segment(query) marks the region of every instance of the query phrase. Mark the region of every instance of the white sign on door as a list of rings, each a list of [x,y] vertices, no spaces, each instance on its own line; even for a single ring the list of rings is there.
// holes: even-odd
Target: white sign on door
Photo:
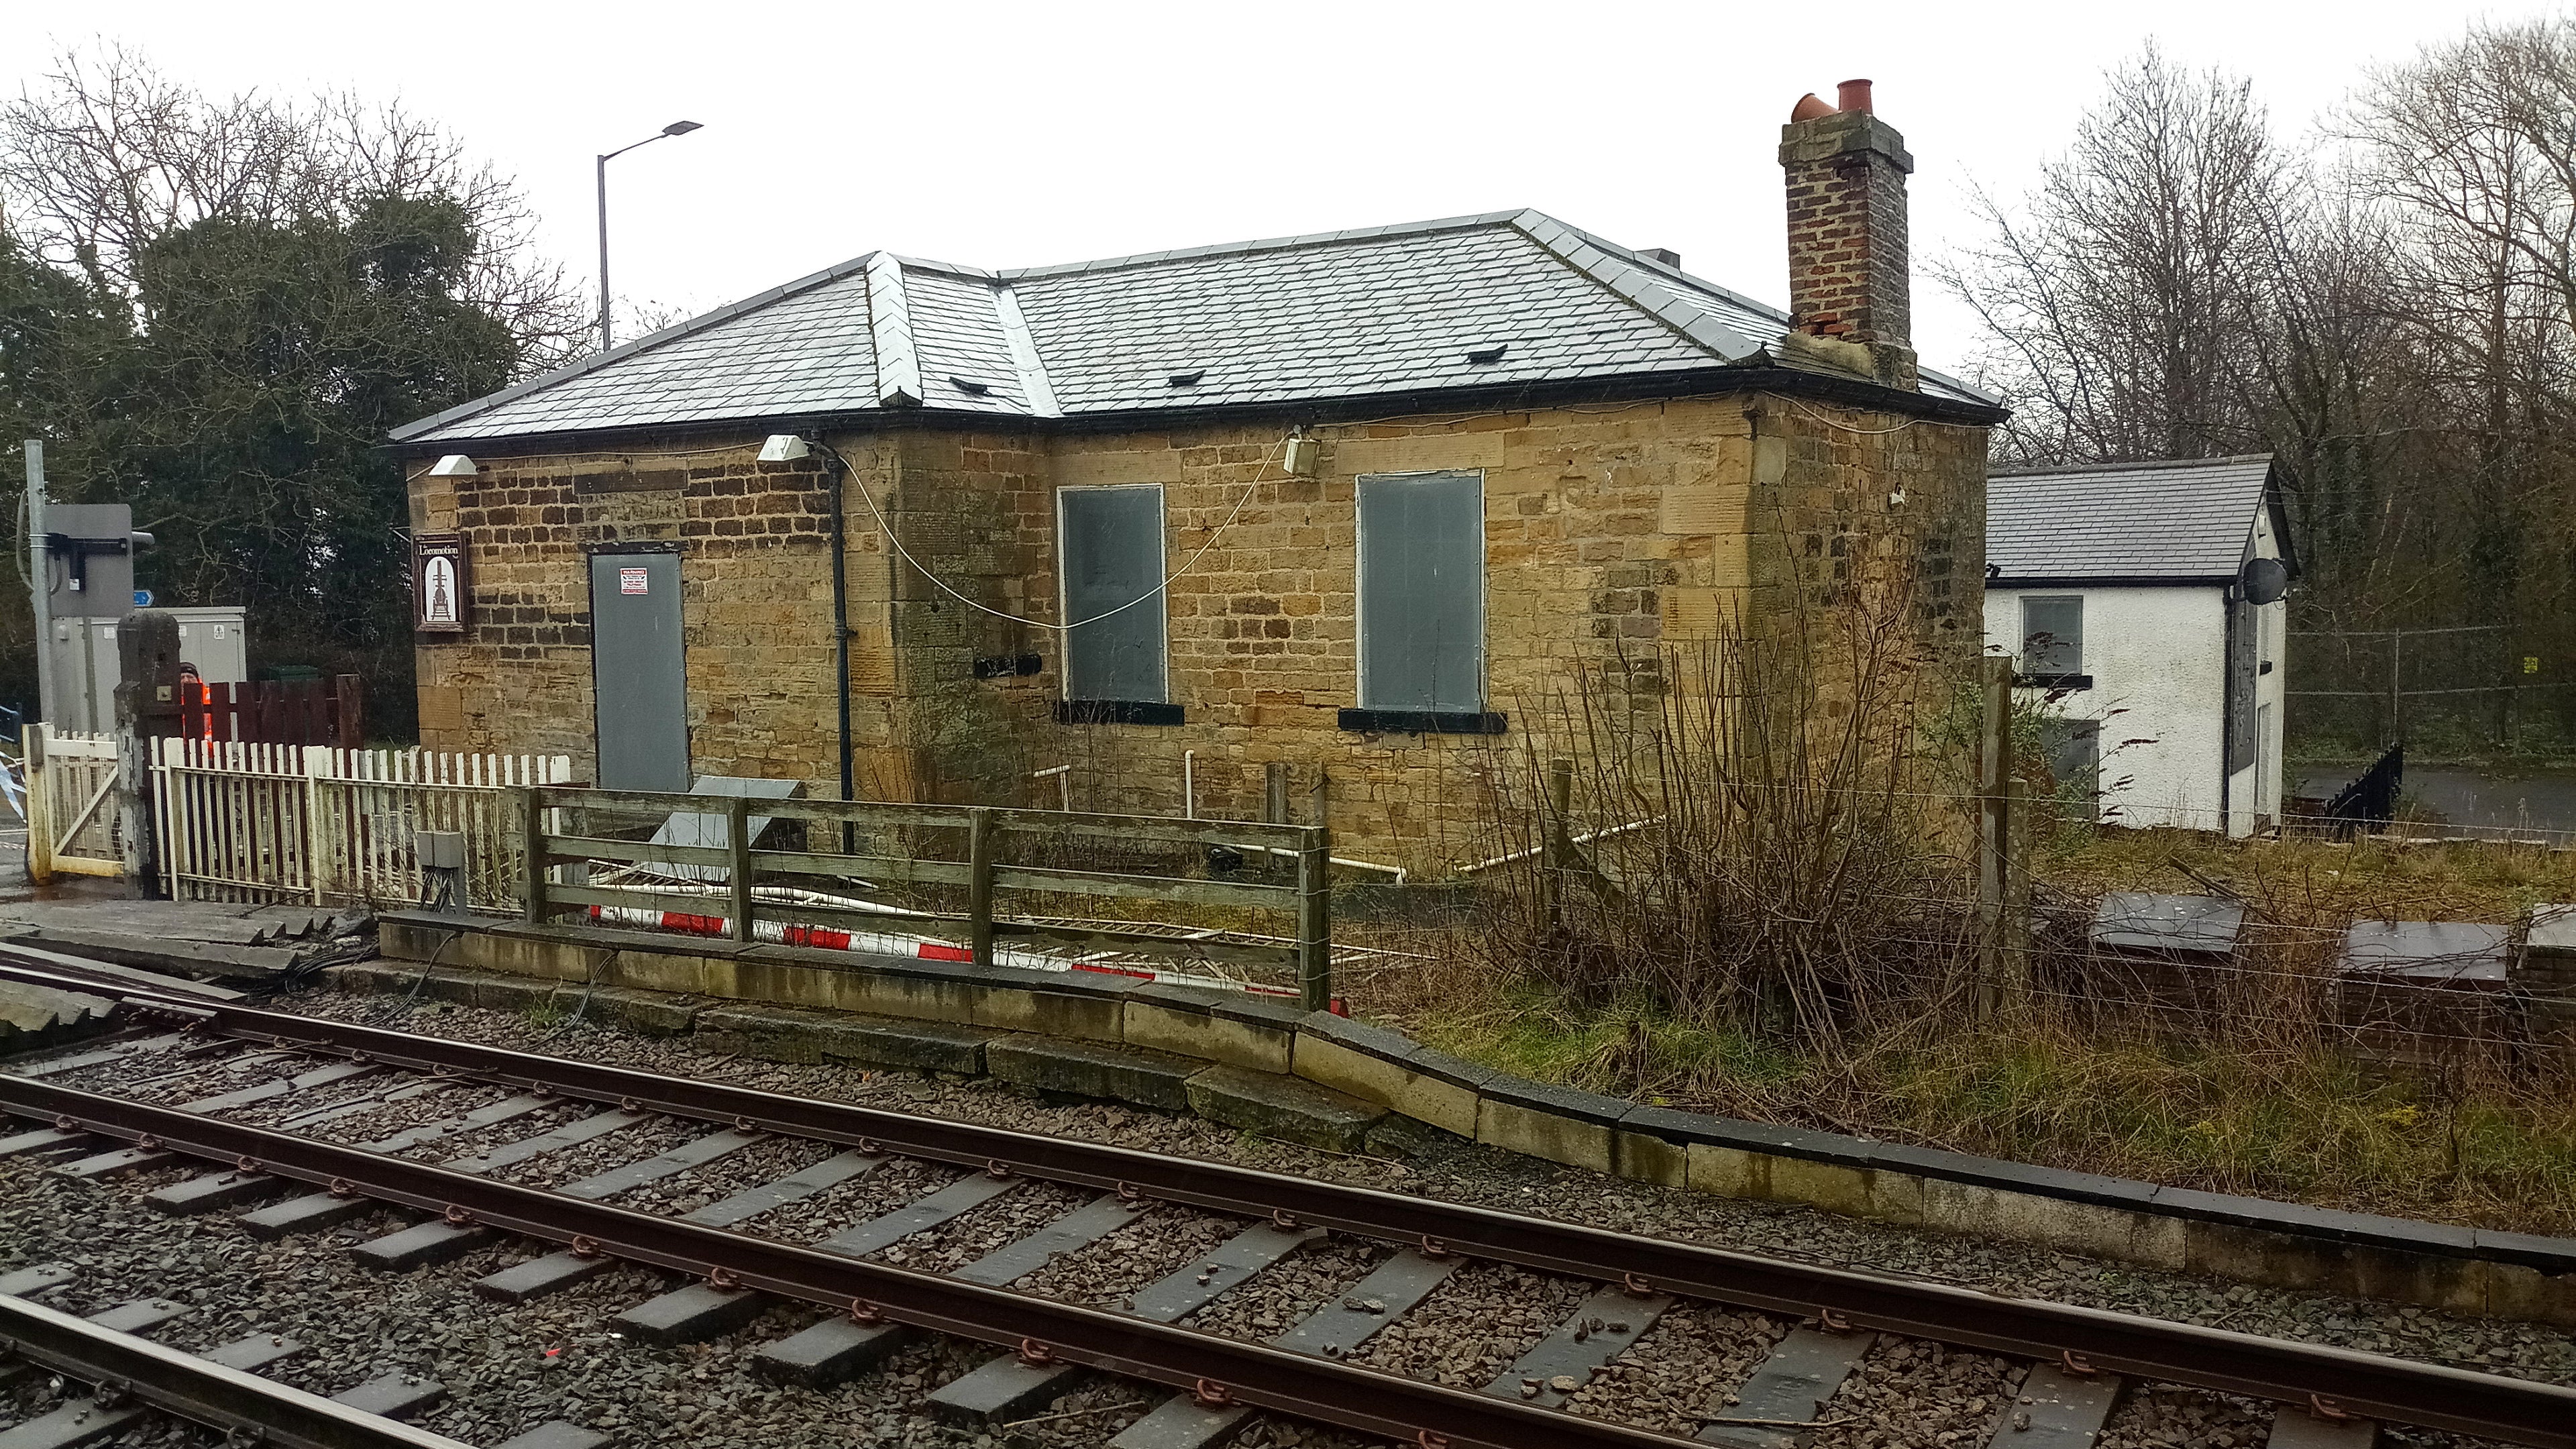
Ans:
[[[620,568],[620,592],[624,595],[645,595],[648,591],[648,570],[644,568]]]

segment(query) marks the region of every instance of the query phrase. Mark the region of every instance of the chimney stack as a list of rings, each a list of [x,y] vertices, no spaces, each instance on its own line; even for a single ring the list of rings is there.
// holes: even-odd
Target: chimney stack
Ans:
[[[1843,81],[1833,109],[1811,95],[1802,99],[1783,131],[1779,155],[1786,179],[1793,333],[1863,346],[1870,356],[1867,370],[1881,383],[1911,390],[1918,387],[1915,356],[1910,344],[1910,269],[1905,178],[1914,167],[1900,134],[1873,115],[1870,80]]]

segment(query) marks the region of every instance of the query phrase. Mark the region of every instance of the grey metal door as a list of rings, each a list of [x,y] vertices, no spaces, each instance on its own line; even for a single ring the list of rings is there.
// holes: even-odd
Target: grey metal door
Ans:
[[[680,591],[680,558],[674,553],[602,553],[591,555],[591,608],[598,785],[610,789],[685,792],[690,782]]]

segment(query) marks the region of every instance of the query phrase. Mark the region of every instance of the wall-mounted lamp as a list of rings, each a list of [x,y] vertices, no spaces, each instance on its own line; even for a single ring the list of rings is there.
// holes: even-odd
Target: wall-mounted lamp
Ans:
[[[794,434],[774,434],[768,436],[758,455],[758,460],[766,462],[801,460],[811,456],[811,449],[804,439]]]
[[[468,455],[452,454],[441,457],[428,471],[427,476],[438,477],[471,477],[478,473],[478,467]]]

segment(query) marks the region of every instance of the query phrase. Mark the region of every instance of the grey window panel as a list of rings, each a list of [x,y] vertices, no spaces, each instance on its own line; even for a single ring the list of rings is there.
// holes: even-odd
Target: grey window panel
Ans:
[[[1059,494],[1059,558],[1064,616],[1070,625],[1066,643],[1066,697],[1070,700],[1165,703],[1168,689],[1167,602],[1159,593],[1165,577],[1163,489],[1158,485],[1060,489]]]
[[[1363,709],[1482,713],[1485,703],[1485,601],[1484,482],[1481,471],[1363,476],[1357,480],[1360,703]]]
[[[2021,673],[2038,676],[2070,675],[2083,673],[2083,600],[2081,596],[2026,596],[2021,600],[2023,625]]]
[[[686,792],[691,784],[680,590],[680,557],[675,553],[600,553],[590,559],[598,784],[603,788],[666,792]]]

